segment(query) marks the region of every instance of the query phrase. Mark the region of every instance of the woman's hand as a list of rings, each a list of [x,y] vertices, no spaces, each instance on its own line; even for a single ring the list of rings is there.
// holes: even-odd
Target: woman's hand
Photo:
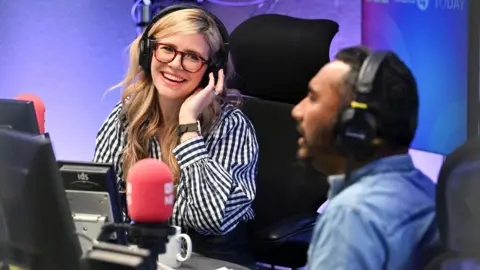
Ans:
[[[215,86],[215,81],[213,73],[209,73],[209,82],[207,86],[203,89],[199,88],[183,102],[179,114],[179,124],[188,124],[193,123],[197,120],[199,116],[213,101],[215,97],[223,92],[224,80],[224,73],[222,69],[218,73],[218,80]]]

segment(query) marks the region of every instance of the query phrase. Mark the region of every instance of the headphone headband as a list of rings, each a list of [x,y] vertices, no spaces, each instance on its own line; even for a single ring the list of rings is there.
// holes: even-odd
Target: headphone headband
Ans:
[[[362,65],[360,70],[356,84],[356,92],[360,94],[369,94],[372,90],[374,81],[379,68],[383,61],[389,53],[388,51],[379,51],[371,54],[367,58]]]
[[[361,67],[355,85],[355,98],[345,110],[341,112],[337,121],[335,128],[335,142],[337,147],[341,154],[358,158],[364,158],[371,155],[375,146],[382,142],[377,136],[379,122],[376,116],[369,107],[369,95],[373,89],[373,85],[379,69],[385,58],[391,53],[387,51],[379,51],[371,54],[366,58]]]
[[[215,15],[209,11],[201,7],[195,5],[183,4],[178,4],[176,5],[168,6],[155,15],[145,29],[142,35],[142,40],[148,39],[148,34],[153,26],[162,18],[167,15],[180,10],[189,9],[195,9],[200,10],[204,12],[213,19],[217,27],[218,28],[224,44],[227,47],[229,43],[229,36],[228,31],[222,21]]]

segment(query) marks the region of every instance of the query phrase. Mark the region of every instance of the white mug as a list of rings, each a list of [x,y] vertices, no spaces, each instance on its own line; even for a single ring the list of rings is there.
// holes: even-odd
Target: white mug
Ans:
[[[192,253],[192,243],[190,237],[186,234],[181,233],[181,228],[177,226],[172,226],[175,230],[175,234],[170,236],[169,235],[169,240],[166,246],[166,253],[162,254],[159,254],[157,262],[160,266],[164,265],[173,268],[179,267],[184,262],[190,258]],[[185,251],[185,256],[182,255],[182,240],[186,244]]]

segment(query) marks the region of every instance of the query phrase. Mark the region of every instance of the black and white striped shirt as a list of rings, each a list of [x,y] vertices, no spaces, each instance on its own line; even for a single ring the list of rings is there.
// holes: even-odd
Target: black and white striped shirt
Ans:
[[[224,109],[220,119],[205,138],[201,136],[186,141],[178,145],[173,151],[180,167],[180,179],[172,219],[174,225],[193,229],[201,234],[210,235],[218,235],[225,234],[234,229],[238,222],[253,219],[254,215],[251,205],[256,193],[255,179],[257,170],[258,146],[253,126],[246,116],[237,108],[226,109],[228,105],[224,105]],[[122,159],[122,151],[126,143],[126,133],[121,119],[123,115],[121,102],[115,107],[101,127],[97,135],[94,162],[113,163],[119,183],[123,184]],[[155,137],[150,140],[149,153],[151,158],[161,159],[160,144]]]

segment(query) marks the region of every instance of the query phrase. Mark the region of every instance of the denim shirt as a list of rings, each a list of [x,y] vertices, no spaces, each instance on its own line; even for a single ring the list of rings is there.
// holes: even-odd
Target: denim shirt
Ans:
[[[352,269],[379,270],[383,269],[408,270],[420,269],[424,253],[438,244],[438,232],[435,216],[435,184],[425,175],[414,167],[411,157],[407,154],[387,157],[377,160],[353,172],[346,183],[343,176],[336,176],[330,177],[329,204],[325,211],[318,219],[313,235],[308,254],[307,270],[348,270]]]

